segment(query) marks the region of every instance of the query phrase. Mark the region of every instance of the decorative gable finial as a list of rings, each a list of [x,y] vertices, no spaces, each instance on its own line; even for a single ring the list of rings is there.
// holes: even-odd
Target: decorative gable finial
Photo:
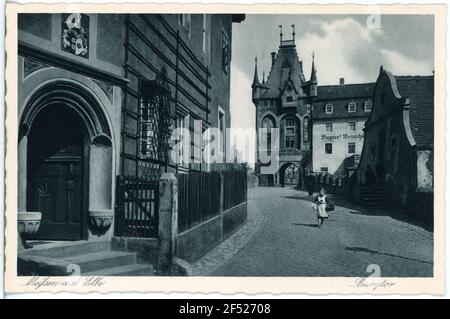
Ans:
[[[293,42],[295,45],[295,24],[292,24],[291,26],[293,30],[292,34],[293,38]]]
[[[260,85],[260,83],[258,77],[257,60],[258,62],[257,56],[255,56],[255,62],[254,77],[252,87],[256,87],[256,86]]]
[[[282,29],[282,25],[279,25],[280,31],[280,46],[282,43],[283,34]]]
[[[383,65],[381,65],[380,68],[379,72],[382,73],[384,70]]]

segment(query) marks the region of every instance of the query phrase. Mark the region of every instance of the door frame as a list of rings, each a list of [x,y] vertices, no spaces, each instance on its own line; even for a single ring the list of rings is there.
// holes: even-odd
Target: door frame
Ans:
[[[90,216],[92,211],[106,211],[113,215],[115,178],[115,153],[110,120],[105,110],[108,106],[112,110],[112,105],[106,96],[99,96],[98,92],[101,91],[93,81],[80,77],[81,81],[51,77],[51,79],[46,81],[33,79],[35,86],[25,85],[25,91],[30,93],[25,100],[25,106],[19,115],[18,158],[18,171],[19,176],[18,185],[19,194],[18,203],[18,212],[27,211],[27,152],[28,136],[32,124],[38,113],[49,105],[57,103],[64,104],[76,111],[80,116],[86,128],[87,133],[85,138],[83,156],[82,190],[83,212],[81,220],[81,239],[88,239],[100,236],[91,230]],[[91,183],[97,191],[94,195],[89,193]],[[47,77],[56,70],[49,70]],[[111,230],[105,238],[111,235]],[[102,173],[98,168],[103,168]],[[106,105],[102,102],[108,101]]]

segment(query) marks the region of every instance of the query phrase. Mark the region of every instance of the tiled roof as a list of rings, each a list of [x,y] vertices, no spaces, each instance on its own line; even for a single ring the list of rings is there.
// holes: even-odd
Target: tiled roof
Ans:
[[[350,118],[355,117],[368,117],[371,112],[365,112],[364,107],[365,102],[372,99],[372,96],[375,83],[367,83],[363,84],[332,85],[324,86],[318,86],[317,100],[314,102],[313,113],[313,119],[329,119],[346,117]],[[329,103],[333,104],[333,114],[325,114],[325,105]],[[348,104],[353,101],[356,105],[356,112],[348,112]]]
[[[375,83],[364,83],[362,84],[356,84],[334,85],[318,86],[318,92],[317,96],[318,100],[327,99],[341,99],[345,98],[366,97],[372,97]]]
[[[276,58],[264,86],[269,88],[261,93],[261,98],[278,98],[281,90],[285,88],[286,83],[290,78],[293,83],[293,85],[298,91],[305,83],[305,78],[303,72],[301,63],[297,54],[296,47],[292,45],[290,46],[280,46]]]
[[[395,76],[398,91],[402,97],[410,99],[410,109],[409,113],[411,130],[418,147],[432,147],[434,139],[434,76]]]

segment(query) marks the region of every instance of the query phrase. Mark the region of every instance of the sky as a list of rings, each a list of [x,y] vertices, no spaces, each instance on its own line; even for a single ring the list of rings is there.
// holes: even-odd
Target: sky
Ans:
[[[266,77],[270,70],[271,60],[271,52],[278,51],[280,36],[279,24],[283,26],[283,41],[292,39],[292,24],[295,24],[295,41],[299,57],[303,62],[303,67],[306,79],[310,78],[312,55],[314,51],[319,86],[339,83],[339,78],[345,78],[345,84],[375,82],[381,65],[395,75],[431,75],[434,68],[434,18],[430,15],[383,15],[375,19],[367,15],[262,15],[248,14],[242,23],[233,23],[231,73],[231,126],[235,128],[255,128],[255,108],[251,100],[251,84],[253,80],[255,57],[258,57],[259,80],[264,69]],[[253,162],[253,151],[246,160]]]

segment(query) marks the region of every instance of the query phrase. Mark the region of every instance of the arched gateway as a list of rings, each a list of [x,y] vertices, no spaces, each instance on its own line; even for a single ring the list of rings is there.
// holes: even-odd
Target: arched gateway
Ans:
[[[19,137],[19,211],[38,211],[42,213],[41,227],[34,237],[38,239],[55,240],[72,240],[87,239],[91,232],[88,227],[89,211],[103,211],[112,213],[112,192],[113,156],[111,131],[104,113],[97,99],[83,86],[71,81],[58,80],[44,85],[38,89],[31,95],[20,118]]]
[[[297,164],[291,163],[286,163],[282,165],[281,166],[279,172],[280,185],[281,187],[288,186],[292,186],[297,187],[299,184],[300,173],[299,168]]]

